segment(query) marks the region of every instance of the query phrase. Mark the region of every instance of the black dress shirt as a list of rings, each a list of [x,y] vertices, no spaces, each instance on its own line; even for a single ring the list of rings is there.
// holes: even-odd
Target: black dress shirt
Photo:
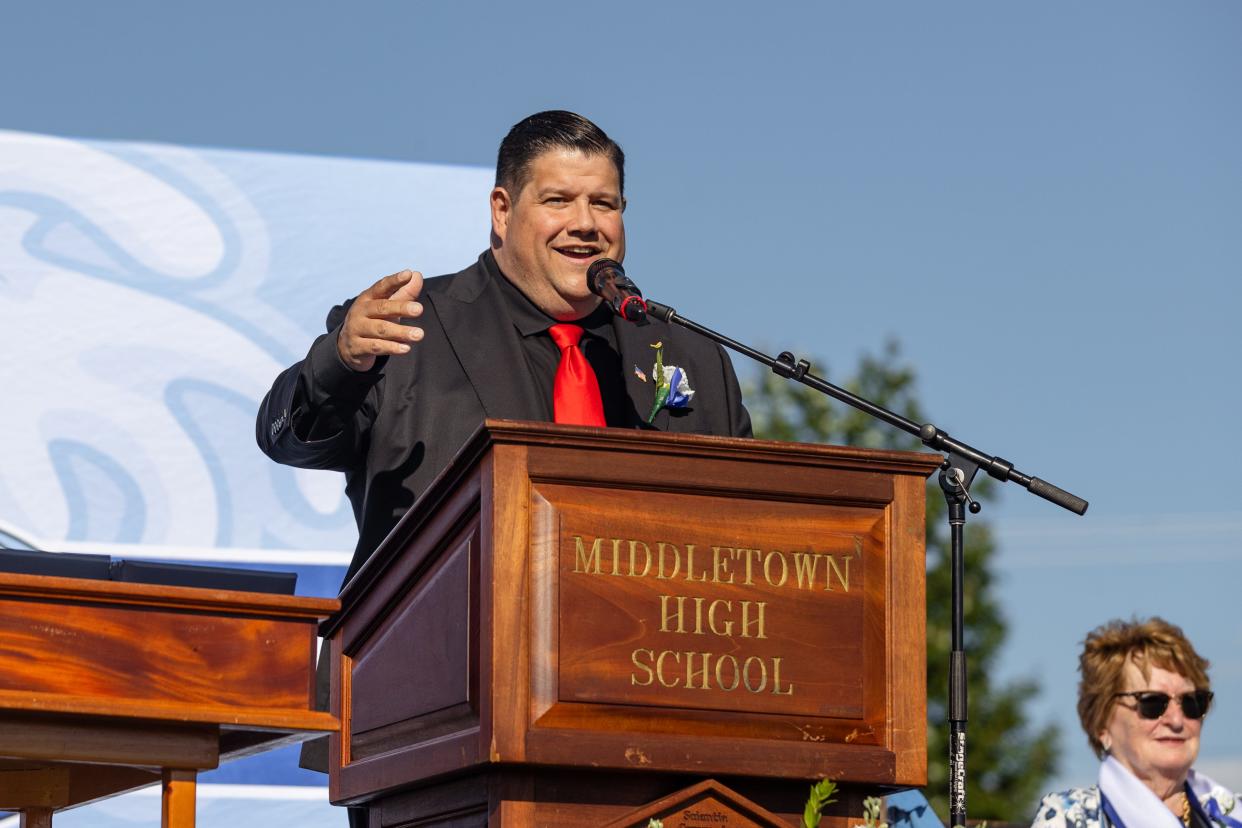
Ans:
[[[533,382],[546,406],[544,420],[554,420],[553,395],[555,376],[560,360],[560,351],[549,333],[549,328],[558,322],[535,305],[502,272],[490,251],[483,258],[489,274],[499,286],[505,308],[519,335],[523,354]],[[571,322],[583,328],[584,333],[579,346],[592,368],[599,383],[606,424],[616,427],[632,427],[631,404],[627,395],[610,308],[602,302],[593,312],[582,318]]]

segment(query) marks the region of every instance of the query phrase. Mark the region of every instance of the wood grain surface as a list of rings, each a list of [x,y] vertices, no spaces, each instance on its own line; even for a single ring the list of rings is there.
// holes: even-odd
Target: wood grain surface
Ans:
[[[336,600],[0,573],[0,803],[0,807],[29,807],[24,819],[43,820],[38,797],[57,808],[76,806],[158,781],[162,770],[166,784],[166,825],[193,826],[194,773],[217,765],[221,757],[245,755],[338,728],[335,716],[313,710],[314,641],[318,623],[340,606]]]
[[[149,701],[268,707],[305,707],[308,696],[305,667],[316,629],[311,623],[254,617],[230,617],[160,608],[88,605],[0,598],[0,690]]]
[[[342,595],[343,611],[328,628],[334,636],[334,706],[345,723],[330,784],[334,802],[386,802],[385,825],[566,825],[610,819],[669,793],[671,783],[723,776],[759,793],[826,776],[846,783],[844,810],[824,824],[858,814],[867,786],[922,785],[926,771],[923,519],[925,478],[939,463],[934,455],[490,421],[401,522]],[[624,803],[560,801],[571,792],[521,784],[522,773],[540,768],[562,775],[572,768],[591,768],[619,786],[621,779],[649,779],[659,797],[625,787]],[[462,774],[489,781],[487,815],[437,781]],[[798,806],[782,800],[775,812],[785,820]]]
[[[162,781],[162,791],[161,828],[194,828],[196,821],[196,798],[197,776],[195,771],[164,769]]]
[[[538,506],[556,513],[536,522],[556,529],[551,535],[532,537],[530,555],[555,558],[557,594],[550,600],[558,624],[555,637],[535,647],[553,654],[558,667],[558,701],[827,717],[864,722],[866,586],[884,576],[884,510],[669,493],[662,494],[537,484],[532,494]],[[878,703],[871,717],[883,714]]]

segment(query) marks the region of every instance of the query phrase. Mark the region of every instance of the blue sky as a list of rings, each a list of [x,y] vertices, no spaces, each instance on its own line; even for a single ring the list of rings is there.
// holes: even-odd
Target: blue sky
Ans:
[[[649,295],[739,339],[809,357],[830,380],[850,372],[859,355],[896,336],[918,372],[926,411],[947,431],[1092,501],[1083,519],[1012,488],[986,514],[1001,538],[1001,592],[1012,629],[1002,675],[1039,677],[1045,689],[1033,713],[1064,723],[1063,781],[1086,781],[1093,767],[1073,715],[1075,647],[1089,628],[1115,615],[1162,613],[1182,625],[1213,663],[1220,704],[1204,734],[1203,762],[1236,788],[1242,787],[1242,627],[1236,610],[1242,574],[1238,358],[1242,353],[1242,5],[1233,2],[959,3],[632,3],[578,8],[561,4],[241,2],[92,4],[48,1],[5,6],[0,17],[0,128],[73,136],[480,166],[492,165],[497,141],[514,121],[541,108],[569,108],[593,117],[627,152],[629,272]],[[479,203],[479,249],[486,243],[485,204]],[[389,269],[421,266],[416,251]],[[359,290],[383,273],[360,272]]]

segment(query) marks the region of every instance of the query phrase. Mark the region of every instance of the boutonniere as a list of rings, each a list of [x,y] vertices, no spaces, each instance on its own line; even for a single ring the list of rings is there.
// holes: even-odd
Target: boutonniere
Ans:
[[[656,350],[655,362],[652,371],[652,376],[656,391],[653,405],[646,422],[650,424],[662,408],[678,409],[687,407],[695,392],[690,386],[685,371],[676,365],[664,365],[662,341],[650,346]]]

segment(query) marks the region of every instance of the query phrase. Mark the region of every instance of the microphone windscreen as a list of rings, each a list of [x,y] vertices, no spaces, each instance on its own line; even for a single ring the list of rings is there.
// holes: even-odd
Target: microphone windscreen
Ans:
[[[608,288],[608,283],[615,280],[617,276],[625,277],[624,270],[620,263],[608,258],[601,258],[592,263],[589,267],[587,273],[587,279],[588,289],[594,294],[607,297],[605,293]]]

